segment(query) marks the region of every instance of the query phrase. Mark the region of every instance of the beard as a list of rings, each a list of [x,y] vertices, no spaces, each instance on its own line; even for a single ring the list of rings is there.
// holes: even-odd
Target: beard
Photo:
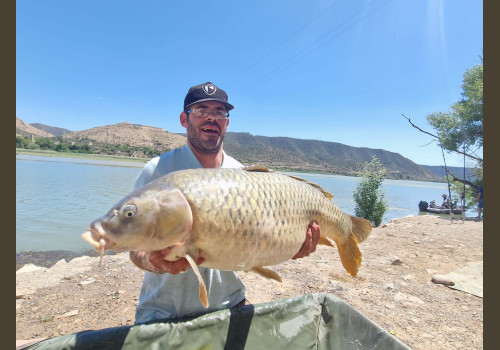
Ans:
[[[223,140],[225,135],[224,131],[220,130],[220,126],[215,123],[205,122],[201,127],[210,125],[215,127],[219,130],[219,134],[214,134],[213,137],[210,137],[206,140],[202,140],[200,136],[200,130],[194,127],[188,117],[188,139],[195,150],[199,152],[211,154],[215,154],[219,152],[222,146]]]

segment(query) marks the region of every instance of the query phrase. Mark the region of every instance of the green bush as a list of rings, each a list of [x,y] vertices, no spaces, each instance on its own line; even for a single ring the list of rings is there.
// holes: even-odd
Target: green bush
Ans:
[[[58,143],[55,147],[54,149],[58,152],[68,152],[70,151],[68,145],[63,143]]]
[[[381,224],[383,217],[389,206],[383,190],[381,186],[386,175],[386,170],[375,156],[373,156],[371,162],[366,162],[361,174],[361,178],[354,190],[355,212],[356,216],[369,220],[376,227]]]
[[[55,148],[55,144],[53,140],[53,139],[46,137],[35,138],[35,142],[39,147],[41,149],[50,150]]]
[[[24,149],[28,148],[29,144],[32,142],[27,139],[19,136],[16,136],[16,148],[24,148]]]
[[[36,150],[40,149],[40,146],[37,144],[33,142],[29,142],[25,148],[28,149],[32,150]]]
[[[53,150],[60,152],[68,152],[77,153],[96,154],[119,155],[136,156],[153,157],[169,149],[162,150],[162,152],[146,147],[138,147],[126,145],[107,144],[93,141],[91,146],[88,140],[67,140],[61,137],[50,138],[44,137],[35,137],[31,140],[20,136],[16,136],[16,148]]]

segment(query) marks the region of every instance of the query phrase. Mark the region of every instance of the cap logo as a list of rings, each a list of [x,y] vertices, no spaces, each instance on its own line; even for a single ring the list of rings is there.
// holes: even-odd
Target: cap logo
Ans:
[[[213,95],[216,91],[217,90],[215,86],[211,84],[209,85],[205,85],[202,87],[205,92],[209,95]]]

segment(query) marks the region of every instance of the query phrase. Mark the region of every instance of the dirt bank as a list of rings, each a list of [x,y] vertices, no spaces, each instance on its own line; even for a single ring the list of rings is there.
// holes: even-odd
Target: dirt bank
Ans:
[[[328,292],[342,299],[414,349],[481,349],[483,340],[483,298],[431,282],[433,275],[454,272],[471,263],[483,261],[483,222],[456,220],[452,222],[433,216],[410,216],[394,220],[374,230],[370,237],[360,246],[363,253],[363,264],[357,277],[353,279],[342,267],[336,250],[322,246],[310,257],[284,263],[272,268],[282,276],[282,284],[251,273],[239,273],[247,288],[247,297],[253,304],[317,292]],[[54,336],[86,330],[133,324],[143,273],[128,260],[128,254],[106,255],[102,266],[98,268],[98,258],[80,257],[67,262],[62,260],[49,269],[26,265],[16,273],[16,339],[29,339]]]

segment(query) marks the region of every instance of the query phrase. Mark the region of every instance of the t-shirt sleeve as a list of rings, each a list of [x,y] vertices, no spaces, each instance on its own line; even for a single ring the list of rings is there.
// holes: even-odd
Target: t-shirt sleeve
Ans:
[[[153,175],[159,160],[159,157],[156,157],[148,161],[139,175],[136,181],[134,186],[134,190],[139,188],[143,186],[152,181]]]

